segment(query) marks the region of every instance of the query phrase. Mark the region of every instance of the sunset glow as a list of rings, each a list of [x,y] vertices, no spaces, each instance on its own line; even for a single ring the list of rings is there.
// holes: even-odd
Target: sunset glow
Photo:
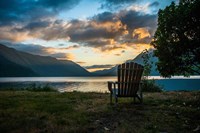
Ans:
[[[52,0],[26,0],[20,1],[10,0],[9,2],[3,1],[0,2],[1,5],[6,5],[9,7],[1,7],[0,11],[5,13],[0,18],[0,42],[8,47],[12,47],[18,50],[28,52],[32,54],[55,57],[59,60],[72,60],[90,71],[106,69],[130,59],[132,59],[145,49],[151,48],[150,43],[157,26],[157,14],[158,10],[163,8],[170,4],[173,0],[165,0],[161,1],[151,0],[145,0],[141,1],[135,0],[128,0],[122,1],[118,0],[114,1],[110,0],[101,0],[103,1],[96,0],[92,1],[86,0],[60,0],[55,2]],[[99,65],[94,68],[90,67],[89,66]],[[108,63],[107,67],[104,66]]]

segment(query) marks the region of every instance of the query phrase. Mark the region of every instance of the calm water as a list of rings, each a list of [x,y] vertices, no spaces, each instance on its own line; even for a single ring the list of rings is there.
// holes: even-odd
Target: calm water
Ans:
[[[99,92],[107,92],[107,81],[116,81],[118,77],[15,77],[11,78],[0,78],[0,89],[3,88],[16,88],[27,87],[31,85],[35,84],[39,86],[45,85],[47,84],[57,89],[61,92],[70,91],[81,91],[86,92],[90,91]],[[188,78],[181,76],[176,76],[170,79],[163,78],[158,76],[151,76],[150,79],[155,79],[156,83],[161,86],[163,86],[164,90],[168,91],[175,90],[200,90],[200,76],[192,76]]]

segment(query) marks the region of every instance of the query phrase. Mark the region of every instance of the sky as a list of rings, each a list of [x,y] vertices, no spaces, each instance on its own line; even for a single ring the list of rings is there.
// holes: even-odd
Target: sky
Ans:
[[[110,68],[116,64],[120,64],[127,60],[132,59],[135,57],[145,49],[151,48],[150,43],[151,41],[157,26],[157,14],[159,9],[163,9],[174,0],[0,0],[0,43],[13,48],[33,54],[54,57],[60,60],[71,60],[86,68],[87,70],[92,71]]]

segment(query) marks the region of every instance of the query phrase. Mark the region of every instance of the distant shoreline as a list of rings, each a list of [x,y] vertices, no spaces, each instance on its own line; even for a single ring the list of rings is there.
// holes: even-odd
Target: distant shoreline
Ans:
[[[77,77],[0,77],[0,83],[5,82],[21,82],[34,81],[38,81],[55,82],[64,82],[68,81],[73,82],[100,82],[115,81],[117,80],[117,76],[97,76],[83,77],[85,76],[81,77],[79,76]],[[188,77],[180,76],[174,76],[170,78],[166,78],[159,76],[148,76],[148,79],[153,79],[158,80],[162,79],[166,80],[171,79],[199,79],[200,81],[200,76],[192,76]]]
[[[28,87],[34,84],[41,86],[43,86],[47,84],[61,92],[75,91],[88,92],[92,92],[90,91],[97,92],[106,92],[108,91],[107,86],[107,81],[116,81],[118,77],[83,77],[59,77],[61,78],[55,77],[46,77],[40,78],[42,77],[38,78],[0,78],[0,89],[5,88],[11,88],[15,89],[23,87],[23,88]],[[159,86],[163,87],[164,91],[182,91],[180,90],[187,91],[200,90],[200,79],[194,78],[190,78],[180,79],[182,78],[176,79],[155,79],[155,81]]]

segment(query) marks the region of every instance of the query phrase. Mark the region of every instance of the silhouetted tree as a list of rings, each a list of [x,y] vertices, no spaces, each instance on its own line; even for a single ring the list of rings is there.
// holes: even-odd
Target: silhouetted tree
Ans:
[[[163,10],[159,10],[158,15],[158,25],[157,30],[155,33],[153,41],[150,43],[156,48],[155,55],[159,58],[159,62],[157,64],[158,69],[162,76],[169,77],[175,75],[183,75],[188,76],[192,74],[200,74],[200,14],[200,0],[180,0],[179,4],[177,5],[173,2]]]
[[[143,80],[142,84],[141,88],[142,86],[142,91],[147,92],[161,92],[163,89],[164,88],[156,84],[155,80],[153,79],[150,80],[149,78],[151,71],[153,63],[150,59],[152,56],[146,48],[144,51],[143,49],[142,56],[144,66],[143,77],[142,81]]]
[[[151,55],[150,55],[148,50],[146,49],[142,51],[142,57],[144,65],[144,69],[143,76],[145,76],[147,79],[149,75],[150,76],[151,71],[153,62],[151,60],[150,62]]]

